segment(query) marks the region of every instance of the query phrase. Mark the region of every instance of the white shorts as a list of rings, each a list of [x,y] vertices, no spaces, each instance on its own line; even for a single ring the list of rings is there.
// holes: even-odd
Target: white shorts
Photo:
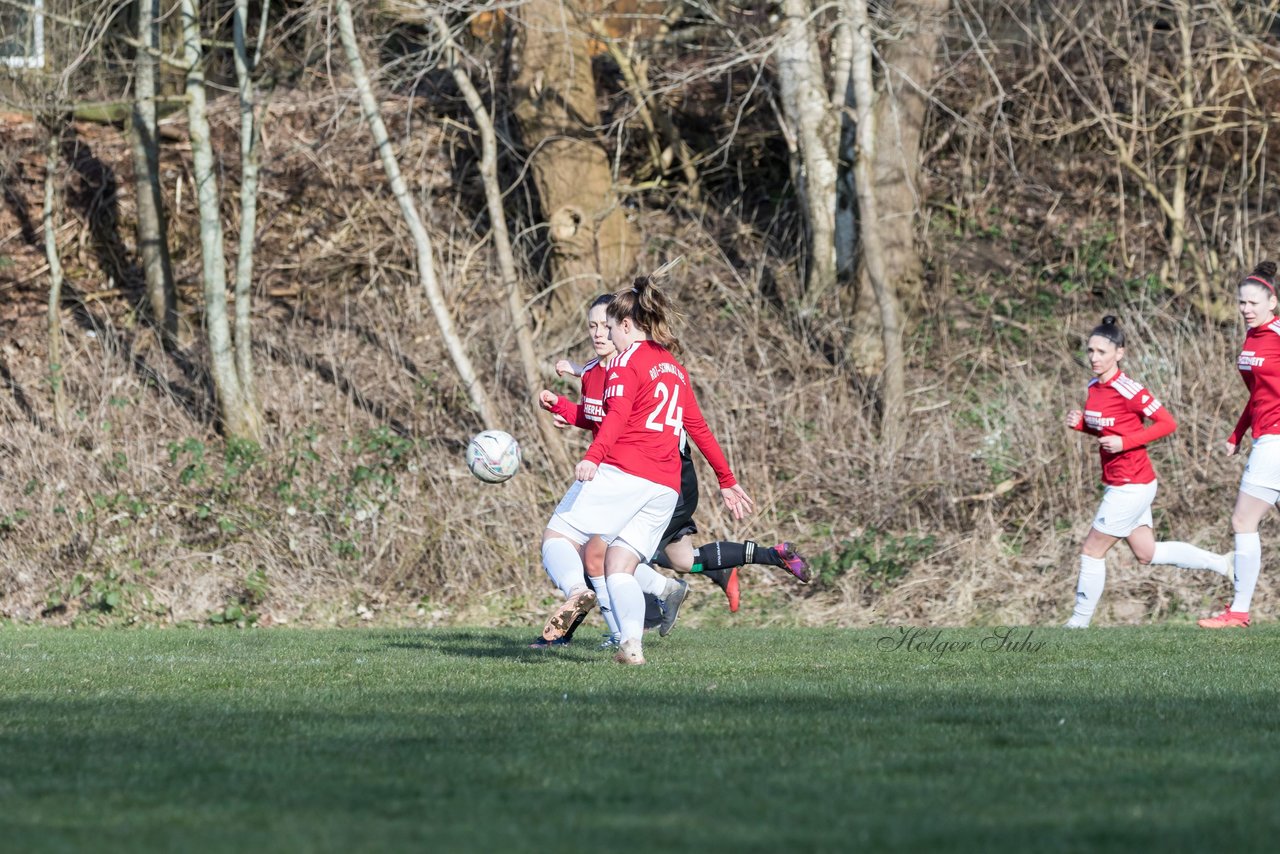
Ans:
[[[1264,435],[1253,443],[1241,480],[1241,491],[1275,504],[1276,491],[1280,489],[1280,435]]]
[[[1105,534],[1119,538],[1126,538],[1139,527],[1153,527],[1151,508],[1157,491],[1158,481],[1143,484],[1108,485],[1091,527]]]
[[[547,527],[582,545],[592,536],[600,536],[607,544],[622,546],[635,553],[639,560],[646,562],[656,551],[677,503],[678,493],[670,488],[625,472],[613,465],[600,465],[593,480],[575,482],[562,499]]]

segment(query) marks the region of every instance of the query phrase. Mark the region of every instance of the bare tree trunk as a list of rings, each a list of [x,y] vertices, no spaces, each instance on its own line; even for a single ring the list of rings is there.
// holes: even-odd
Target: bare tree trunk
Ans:
[[[42,218],[46,256],[50,275],[47,310],[48,367],[55,421],[60,430],[66,427],[66,408],[64,382],[65,373],[62,360],[61,293],[64,276],[56,241],[57,169],[61,154],[62,121],[59,117],[49,123],[44,190],[44,208]]]
[[[435,274],[433,253],[430,239],[403,179],[365,69],[356,41],[349,0],[337,0],[336,11],[340,37],[358,91],[364,115],[381,158],[390,186],[412,235],[416,248],[419,277],[449,353],[473,405],[485,426],[492,427],[498,424],[495,412],[458,335]]]
[[[160,0],[137,0],[138,16],[138,47],[135,62],[135,93],[131,126],[132,150],[137,200],[137,233],[151,318],[164,346],[173,346],[177,337],[177,319],[176,296],[167,240],[167,222],[159,174],[159,144],[155,105],[157,62],[154,52],[159,50],[158,27],[154,19]]]
[[[915,0],[894,4],[894,23],[902,35],[883,46],[883,80],[876,115],[880,143],[874,165],[874,178],[879,205],[880,232],[883,243],[885,269],[892,270],[898,297],[910,312],[923,307],[923,266],[915,241],[925,191],[921,186],[921,136],[929,103],[929,90],[934,79],[937,50],[950,0]]]
[[[1176,10],[1182,59],[1180,94],[1180,104],[1183,111],[1179,135],[1174,154],[1174,181],[1170,230],[1169,262],[1174,276],[1178,274],[1185,245],[1186,187],[1191,132],[1194,125],[1194,101],[1192,57],[1192,28],[1190,20],[1190,0],[1180,0],[1176,4]]]
[[[247,26],[248,0],[236,0],[233,21],[234,54],[239,97],[241,158],[242,176],[240,196],[241,213],[235,288],[235,362],[242,394],[247,401],[258,401],[251,345],[252,339],[251,311],[256,222],[256,207],[259,184],[259,131],[256,120],[252,75],[254,63],[249,59],[245,30]],[[265,22],[269,5],[264,3],[261,13]]]
[[[873,183],[876,189],[884,271],[892,278],[892,287],[905,316],[921,310],[924,304],[923,264],[915,243],[924,190],[921,186],[921,135],[929,102],[928,91],[934,78],[937,48],[950,0],[912,0],[894,5],[898,37],[881,47],[883,73],[875,113],[879,141],[875,155]],[[886,359],[884,349],[885,331],[882,326],[877,298],[864,266],[854,297],[854,321],[850,347],[852,360],[862,371],[879,370]],[[842,159],[854,161],[857,130],[844,135]],[[844,16],[851,14],[847,0],[841,5]]]
[[[446,21],[440,13],[432,13],[432,20],[444,43],[451,72],[475,119],[480,132],[482,153],[480,169],[502,282],[512,320],[513,330],[521,360],[528,397],[526,403],[532,410],[548,453],[556,464],[568,468],[570,461],[564,450],[563,441],[551,422],[542,412],[536,398],[540,387],[537,358],[534,350],[525,297],[520,286],[507,224],[497,169],[497,138],[492,119],[469,75],[457,62],[457,49]]]
[[[858,255],[857,190],[854,184],[852,165],[856,158],[856,125],[854,121],[851,75],[853,40],[848,4],[843,2],[837,8],[838,20],[833,41],[831,107],[837,116],[839,125],[838,160],[840,167],[838,172],[835,203],[834,236],[837,277],[842,281],[849,281],[857,288],[856,269]],[[852,304],[857,305],[856,294]]]
[[[227,318],[226,291],[227,282],[219,199],[207,113],[198,0],[180,0],[184,48],[184,60],[187,64],[188,120],[199,212],[206,333],[210,351],[210,367],[223,428],[227,436],[260,442],[263,436],[262,417],[256,401],[245,396],[232,353],[232,340]]]
[[[1179,102],[1182,114],[1174,154],[1174,167],[1172,209],[1170,216],[1170,245],[1166,271],[1162,271],[1162,278],[1167,281],[1181,279],[1182,261],[1187,245],[1187,189],[1191,143],[1196,121],[1194,86],[1199,73],[1193,64],[1192,40],[1194,27],[1191,17],[1191,3],[1187,0],[1178,0],[1176,7],[1181,59]],[[1200,310],[1207,318],[1214,315],[1213,295],[1206,269],[1200,264],[1192,264],[1197,280]]]
[[[866,0],[848,0],[853,46],[851,74],[857,108],[857,158],[855,164],[855,182],[857,186],[863,261],[878,304],[885,359],[882,390],[883,400],[881,435],[886,438],[898,427],[905,408],[904,363],[897,296],[886,275],[884,251],[881,241],[877,194],[878,188],[872,176],[876,155],[877,133],[874,84],[872,74],[872,42]]]
[[[814,13],[807,0],[781,0],[783,17],[776,55],[782,110],[796,137],[801,161],[799,191],[808,234],[807,268],[805,280],[805,304],[811,310],[824,294],[832,290],[836,283],[835,225],[837,176],[836,146],[839,133],[839,123],[826,90],[822,63],[812,25]]]
[[[520,8],[519,70],[514,81],[514,109],[530,159],[532,174],[548,224],[554,266],[553,284],[560,302],[577,308],[588,295],[603,288],[612,288],[633,271],[640,240],[619,202],[607,154],[594,135],[600,123],[586,35],[573,18],[574,0],[530,0]]]

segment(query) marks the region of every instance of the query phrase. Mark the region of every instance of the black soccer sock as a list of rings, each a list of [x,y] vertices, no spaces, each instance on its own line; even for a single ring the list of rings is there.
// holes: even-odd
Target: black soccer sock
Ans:
[[[651,565],[669,569],[675,569],[671,561],[667,556],[665,551],[660,551],[657,556],[650,561]],[[705,571],[709,573],[715,570],[708,570],[699,562],[698,551],[695,547],[694,552],[694,562],[692,566],[688,571],[691,573],[702,573]]]
[[[726,569],[749,564],[764,564],[778,566],[783,566],[782,560],[771,547],[763,547],[752,541],[742,543],[727,541],[718,541],[695,548],[693,572]]]

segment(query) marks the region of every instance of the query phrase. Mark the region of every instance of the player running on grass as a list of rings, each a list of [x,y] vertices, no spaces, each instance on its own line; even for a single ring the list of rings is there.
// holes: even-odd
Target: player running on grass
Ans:
[[[1144,446],[1170,434],[1178,427],[1174,419],[1150,391],[1123,373],[1118,365],[1125,353],[1125,337],[1114,316],[1107,316],[1092,331],[1087,343],[1087,356],[1094,378],[1089,382],[1085,410],[1073,410],[1066,415],[1067,427],[1097,436],[1105,494],[1081,549],[1080,570],[1075,603],[1067,628],[1088,627],[1105,585],[1105,554],[1123,538],[1141,564],[1176,565],[1185,569],[1207,569],[1229,576],[1231,568],[1229,555],[1217,555],[1183,542],[1155,542],[1151,506],[1157,491],[1157,478]],[[1144,418],[1153,422],[1144,427]]]
[[[698,480],[687,442],[681,441],[681,492],[676,508],[652,563],[683,572],[701,573],[712,579],[726,594],[731,612],[739,607],[738,567],[743,564],[775,565],[786,569],[803,583],[809,582],[808,564],[789,542],[765,548],[750,540],[744,543],[720,541],[693,548],[690,535],[698,531],[692,517],[698,502]],[[557,417],[557,426],[574,425],[598,433],[602,419],[606,361],[616,352],[607,334],[606,308],[614,296],[608,293],[593,300],[588,312],[588,329],[597,358],[580,367],[564,359],[556,364],[557,373],[582,376],[581,404],[544,390],[540,403]],[[660,636],[666,636],[674,626],[687,586],[678,581],[674,586],[662,575],[659,582],[641,570],[641,585],[646,594],[646,628],[658,627]],[[584,561],[589,582],[594,587],[609,633],[605,646],[617,645],[617,627],[603,580],[603,542],[593,537],[584,550]],[[530,646],[540,647],[567,643],[587,612],[568,600],[551,615],[541,634]],[[722,485],[733,476],[715,444],[705,454],[715,469]]]
[[[1236,365],[1250,395],[1226,446],[1227,455],[1235,455],[1246,431],[1252,433],[1253,443],[1241,480],[1231,520],[1234,537],[1234,597],[1229,607],[1220,614],[1198,621],[1199,626],[1212,629],[1248,627],[1252,597],[1261,569],[1260,523],[1280,497],[1280,322],[1277,318],[1276,264],[1264,260],[1238,285],[1238,307],[1248,329]]]
[[[675,311],[650,278],[640,278],[611,301],[605,310],[610,338],[618,352],[607,362],[604,390],[599,401],[604,414],[591,446],[574,470],[578,482],[567,492],[547,526],[542,549],[544,566],[560,588],[585,599],[592,596],[585,583],[583,548],[593,535],[606,541],[605,584],[621,639],[616,661],[626,664],[644,664],[642,637],[645,607],[644,596],[635,574],[642,563],[656,552],[677,503],[680,486],[680,439],[687,429],[708,455],[724,459],[700,412],[687,372],[671,352],[678,345],[669,325]],[[736,520],[751,510],[751,501],[724,465],[720,495]]]

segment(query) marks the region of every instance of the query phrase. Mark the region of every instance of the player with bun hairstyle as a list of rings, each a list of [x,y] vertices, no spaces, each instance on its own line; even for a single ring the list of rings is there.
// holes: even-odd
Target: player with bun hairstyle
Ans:
[[[1199,626],[1212,629],[1248,627],[1252,597],[1261,568],[1260,523],[1280,497],[1280,323],[1277,319],[1276,264],[1264,260],[1238,285],[1238,308],[1247,328],[1237,367],[1250,395],[1225,447],[1228,455],[1235,455],[1246,432],[1251,432],[1253,444],[1244,470],[1231,520],[1234,537],[1234,597],[1229,607],[1220,614],[1198,621]]]
[[[1105,494],[1081,549],[1080,570],[1074,609],[1067,628],[1087,628],[1105,586],[1105,554],[1123,538],[1141,564],[1173,565],[1186,569],[1206,569],[1230,576],[1230,556],[1217,555],[1183,542],[1155,542],[1151,506],[1157,491],[1156,475],[1144,446],[1174,432],[1178,424],[1151,392],[1122,372],[1119,364],[1125,353],[1125,337],[1114,316],[1107,316],[1091,332],[1087,344],[1087,356],[1094,378],[1089,382],[1085,409],[1069,411],[1065,422],[1069,428],[1097,436]]]
[[[648,277],[635,279],[632,287],[615,295],[605,311],[610,339],[618,352],[608,360],[602,398],[603,416],[594,440],[575,470],[577,481],[565,495],[547,526],[542,549],[544,566],[556,582],[583,577],[583,549],[593,536],[600,536],[608,545],[604,560],[606,587],[622,640],[615,660],[625,664],[644,664],[642,641],[645,601],[636,570],[656,552],[679,498],[681,469],[680,438],[686,431],[717,469],[723,501],[736,520],[750,511],[752,502],[727,467],[714,464],[724,456],[703,419],[685,369],[672,354],[678,345],[670,327],[676,311]]]
[[[681,441],[681,488],[678,503],[651,563],[682,572],[701,574],[713,581],[725,593],[731,612],[739,609],[738,567],[747,563],[782,567],[803,583],[809,582],[808,564],[790,542],[767,548],[753,541],[740,542],[720,541],[693,547],[691,537],[698,530],[692,519],[698,503],[698,478],[687,441]],[[588,330],[597,358],[580,367],[565,359],[556,363],[557,374],[582,377],[580,404],[544,389],[538,402],[555,416],[557,427],[575,426],[598,433],[603,416],[603,395],[607,361],[616,351],[607,334],[606,308],[615,295],[607,294],[597,297],[588,308]],[[657,626],[664,637],[673,628],[686,587],[667,584],[665,576],[652,577],[638,566],[640,584],[646,595],[646,628]],[[604,543],[594,536],[584,548],[583,558],[588,582],[593,588],[610,634],[604,646],[618,645],[618,630],[604,579]],[[532,647],[547,647],[568,643],[584,614],[566,602],[553,613]],[[717,446],[703,453],[719,476],[732,475]]]
[[[561,538],[549,529],[544,533],[542,548],[544,568],[565,599],[548,618],[539,636],[529,646],[540,648],[568,644],[577,628],[597,602],[609,632],[610,646],[618,644],[618,630],[604,578],[604,558],[607,546],[599,536],[592,536],[579,551],[583,571],[574,572],[574,562],[568,558],[564,543],[551,542]],[[566,428],[571,423],[597,434],[604,416],[604,393],[607,362],[617,351],[609,337],[606,309],[614,294],[604,294],[594,299],[588,310],[588,331],[597,357],[582,368],[582,403],[559,419]],[[641,572],[641,586],[664,598],[668,579],[653,571],[651,577]],[[540,393],[540,404],[550,409],[559,398],[547,389]],[[562,361],[556,364],[557,374],[578,373],[570,363]]]

